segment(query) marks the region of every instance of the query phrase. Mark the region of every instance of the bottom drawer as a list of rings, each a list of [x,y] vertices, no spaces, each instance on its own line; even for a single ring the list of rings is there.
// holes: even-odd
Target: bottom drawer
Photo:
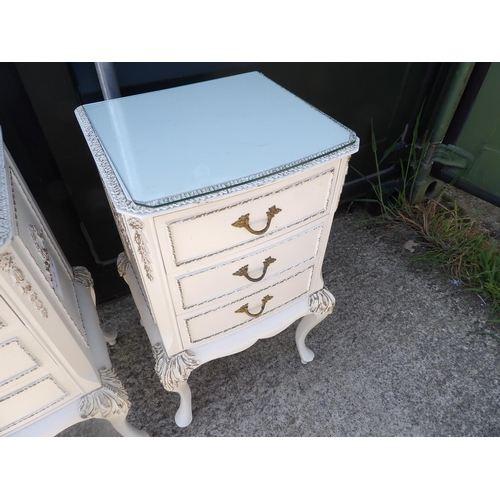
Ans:
[[[311,266],[266,287],[262,287],[252,293],[237,300],[214,309],[208,310],[195,316],[180,318],[180,326],[187,336],[190,344],[194,344],[229,332],[244,325],[250,321],[254,321],[299,298],[308,293],[310,289],[314,266]]]
[[[27,420],[38,415],[42,412],[48,411],[49,408],[56,408],[65,400],[69,399],[68,391],[63,388],[52,374],[45,376],[15,390],[11,393],[0,398],[0,434],[6,433],[15,426],[26,423]]]

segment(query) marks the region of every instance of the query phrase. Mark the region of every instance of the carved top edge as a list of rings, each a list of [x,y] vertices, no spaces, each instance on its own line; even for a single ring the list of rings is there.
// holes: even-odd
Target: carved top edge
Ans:
[[[359,140],[353,131],[340,124],[338,124],[350,132],[349,140],[345,143],[337,146],[333,149],[277,167],[261,173],[236,179],[222,184],[213,185],[190,192],[181,193],[168,197],[139,204],[133,200],[121,182],[88,118],[82,105],[74,111],[97,166],[104,185],[116,209],[126,213],[137,215],[145,215],[172,210],[188,205],[200,203],[232,193],[239,192],[258,187],[307,170],[319,165],[340,157],[349,156],[359,150]]]
[[[4,148],[1,127],[0,130],[0,248],[12,237],[12,232],[9,197],[8,192],[8,187],[4,152]]]

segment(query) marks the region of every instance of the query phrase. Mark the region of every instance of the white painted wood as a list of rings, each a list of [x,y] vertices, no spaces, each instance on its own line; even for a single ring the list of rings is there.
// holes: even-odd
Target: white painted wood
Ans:
[[[302,317],[296,332],[297,347],[303,364],[312,360],[313,354],[304,343],[309,330],[333,311],[334,297],[324,289],[321,269],[333,218],[340,196],[350,157],[360,145],[354,133],[259,74],[250,74],[88,105],[76,109],[76,115],[95,160],[113,210],[125,252],[119,256],[119,272],[128,282],[154,353],[156,371],[166,390],[180,393],[181,403],[175,419],[181,427],[191,423],[191,396],[187,382],[191,372],[205,362],[242,351],[260,339],[275,335]]]
[[[92,278],[87,270],[81,267],[70,267],[21,176],[12,158],[4,147],[0,135],[0,436],[53,436],[68,427],[87,418],[107,418],[122,435],[138,436],[146,434],[130,426],[125,421],[130,405],[127,394],[112,369],[104,338],[96,312]]]
[[[1,399],[0,400],[0,432],[6,431],[12,425],[16,422],[20,422],[62,401],[67,397],[66,393],[52,377],[47,377],[23,387]]]
[[[229,181],[241,182],[249,177],[266,175],[271,169],[285,169],[289,165],[313,156],[353,144],[356,139],[352,132],[259,73],[253,72],[246,74],[160,91],[85,105],[85,111],[94,129],[102,142],[121,183],[136,203],[157,206],[162,204],[160,200],[183,193],[190,193],[196,190],[216,189]]]
[[[320,175],[306,178],[300,182],[286,185],[275,191],[263,194],[257,192],[255,197],[238,197],[230,205],[200,214],[187,211],[181,219],[172,221],[168,215],[164,217],[158,216],[155,221],[159,235],[166,233],[176,265],[207,257],[228,249],[232,249],[246,243],[253,243],[260,238],[244,228],[234,227],[233,224],[242,216],[249,214],[250,229],[261,230],[266,226],[268,219],[267,213],[271,207],[275,207],[281,211],[271,219],[269,230],[265,233],[266,239],[316,216],[320,216],[326,213],[334,178],[334,171],[328,171]],[[163,223],[166,227],[162,228]]]
[[[18,316],[14,312],[7,304],[4,299],[0,295],[0,338],[2,338],[14,331],[22,327],[22,323]]]
[[[323,230],[323,225],[317,222],[305,228],[301,226],[299,230],[288,233],[287,237],[271,240],[272,244],[256,249],[250,253],[245,251],[235,258],[218,265],[175,277],[174,291],[177,287],[179,300],[175,302],[178,314],[183,314],[187,310],[219,299],[226,300],[231,293],[238,292],[245,293],[246,289],[254,287],[254,283],[248,278],[257,279],[263,277],[261,281],[265,282],[278,276],[303,263],[314,259],[318,253],[319,243]],[[266,266],[266,258],[271,263]]]
[[[39,367],[39,363],[35,357],[21,344],[18,338],[13,338],[0,344],[0,387],[10,384],[14,381],[37,369]]]
[[[199,311],[194,314],[179,317],[179,323],[181,334],[187,337],[184,343],[190,347],[204,340],[228,334],[235,329],[246,325],[250,322],[256,322],[280,308],[308,294],[311,284],[314,265],[304,269],[296,270],[276,280],[266,282],[252,288],[252,294],[234,297],[224,305],[212,309]],[[246,306],[249,313],[237,311]],[[264,297],[271,297],[268,301],[263,304]],[[260,315],[257,317],[253,317],[247,313]]]

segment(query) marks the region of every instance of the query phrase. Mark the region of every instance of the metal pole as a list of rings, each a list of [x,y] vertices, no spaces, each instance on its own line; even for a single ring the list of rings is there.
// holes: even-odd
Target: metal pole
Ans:
[[[442,142],[461,99],[475,65],[475,63],[458,63],[453,74],[452,80],[447,90],[446,97],[440,109],[435,121],[435,125],[431,139],[431,143],[438,143]]]
[[[118,83],[114,66],[114,63],[110,62],[94,62],[95,66],[100,85],[104,99],[107,100],[116,98],[121,97],[121,95]]]
[[[457,63],[454,68],[449,85],[446,89],[446,94],[434,121],[430,139],[430,143],[426,155],[421,164],[415,182],[412,202],[417,203],[423,200],[427,189],[430,183],[436,184],[436,182],[430,178],[430,172],[434,161],[436,150],[443,140],[467,85],[470,76],[476,63]]]

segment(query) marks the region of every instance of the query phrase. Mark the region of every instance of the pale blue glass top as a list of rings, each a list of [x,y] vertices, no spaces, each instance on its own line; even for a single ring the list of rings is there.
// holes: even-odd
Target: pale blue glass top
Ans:
[[[311,159],[329,152],[347,147],[357,141],[354,133],[295,96],[259,73],[255,72],[195,84],[85,105],[84,109],[114,168],[133,201],[139,204],[156,205],[168,203],[172,197],[179,199],[195,196],[195,190],[215,191],[232,181],[253,179],[268,175],[273,170],[290,168],[290,164]]]

